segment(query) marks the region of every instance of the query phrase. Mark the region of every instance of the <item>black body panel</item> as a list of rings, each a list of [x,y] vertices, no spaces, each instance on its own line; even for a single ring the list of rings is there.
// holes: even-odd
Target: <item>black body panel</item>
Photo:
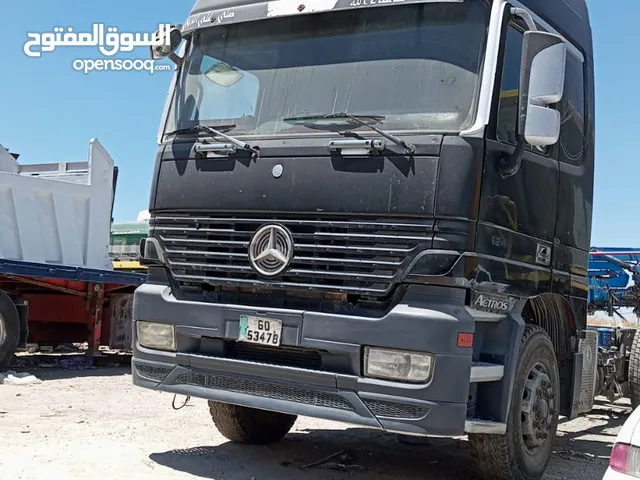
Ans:
[[[467,140],[457,136],[426,136],[408,137],[418,148],[415,157],[405,156],[399,147],[390,149],[385,156],[344,157],[327,149],[331,137],[307,139],[303,147],[298,140],[260,140],[261,156],[253,162],[243,151],[230,158],[203,158],[194,152],[194,140],[175,142],[164,147],[157,172],[151,234],[159,239],[182,295],[197,292],[201,284],[336,292],[385,297],[400,283],[415,256],[426,249],[473,251],[478,204],[484,142],[480,139]],[[246,254],[251,233],[268,222],[279,223],[291,230],[295,243],[295,256],[289,270],[271,281],[265,281],[252,272]],[[446,263],[430,270],[435,274],[446,273]],[[281,167],[281,175],[273,175],[275,166]]]
[[[237,158],[221,159],[190,159],[191,144],[177,144],[166,150],[159,172],[155,210],[180,210],[192,212],[211,210],[243,211],[294,212],[332,214],[372,214],[381,216],[394,215],[432,217],[434,212],[438,157],[418,155],[412,159],[402,156],[344,158],[339,155],[329,156],[327,147],[323,156],[304,156],[304,151],[291,149],[281,151],[288,156],[274,156],[265,142],[261,145],[263,153],[254,163],[240,153]],[[282,166],[282,175],[277,178],[271,172],[278,165]]]
[[[506,19],[500,55],[503,67],[498,71],[492,120],[486,133],[487,140],[476,251],[530,266],[534,269],[527,274],[511,275],[512,265],[503,265],[500,272],[494,272],[493,281],[505,281],[511,291],[523,288],[532,293],[554,292],[565,296],[572,307],[576,328],[586,328],[586,312],[588,293],[587,277],[588,251],[590,246],[594,161],[594,103],[593,62],[591,54],[591,35],[585,6],[562,1],[552,3],[529,0],[523,3],[568,38],[570,43],[585,54],[583,62],[570,51],[567,55],[567,71],[564,97],[558,107],[562,117],[560,140],[557,144],[543,150],[527,147],[524,152],[520,169],[510,178],[501,178],[499,171],[501,159],[514,152],[517,99],[518,64],[520,57],[518,28]],[[565,11],[563,17],[557,14],[558,9]]]

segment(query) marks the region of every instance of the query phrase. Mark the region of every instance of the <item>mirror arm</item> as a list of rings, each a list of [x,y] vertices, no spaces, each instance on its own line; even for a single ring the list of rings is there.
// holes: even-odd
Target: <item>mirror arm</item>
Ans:
[[[168,58],[172,61],[179,67],[181,66],[184,59],[176,54],[176,53],[173,52],[168,55]]]
[[[517,143],[514,152],[510,155],[501,159],[500,164],[500,172],[501,178],[505,179],[513,176],[519,171],[522,164],[522,159],[526,145],[525,135],[521,134],[517,136]],[[522,19],[527,24],[527,28],[532,31],[537,31],[537,26],[531,14],[526,10],[521,8],[513,7],[509,10],[511,15]]]
[[[526,144],[524,135],[517,135],[517,143],[514,151],[510,156],[501,158],[500,167],[500,172],[501,178],[506,179],[516,174],[520,169]]]
[[[531,14],[527,10],[520,8],[512,7],[510,11],[511,15],[516,16],[522,19],[527,24],[527,28],[532,31],[538,31],[537,26]]]

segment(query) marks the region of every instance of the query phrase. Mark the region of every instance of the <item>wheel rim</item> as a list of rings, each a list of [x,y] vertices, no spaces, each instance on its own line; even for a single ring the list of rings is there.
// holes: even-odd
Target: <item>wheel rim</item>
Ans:
[[[551,438],[556,407],[555,396],[549,374],[545,366],[538,362],[532,367],[526,380],[522,396],[521,408],[522,437],[525,446],[529,453],[534,454]]]

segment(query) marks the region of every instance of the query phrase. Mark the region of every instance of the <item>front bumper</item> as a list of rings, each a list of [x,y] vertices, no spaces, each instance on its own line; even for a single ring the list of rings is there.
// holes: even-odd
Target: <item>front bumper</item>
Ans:
[[[398,305],[379,318],[277,309],[257,309],[245,306],[182,301],[176,299],[167,286],[146,284],[136,290],[134,302],[134,319],[176,324],[178,352],[162,352],[141,347],[134,334],[134,353],[132,363],[133,383],[138,386],[251,407],[344,422],[405,434],[454,436],[464,434],[472,361],[472,349],[457,346],[458,333],[474,333],[474,319],[464,307],[464,291],[412,285]],[[282,357],[260,357],[228,358],[222,349],[216,349],[216,343],[233,342],[238,336],[240,314],[273,316],[283,321],[282,348],[294,348],[296,352],[311,351],[321,359],[319,364],[295,366],[277,364]],[[362,377],[362,345],[428,352],[435,355],[434,371],[428,384],[409,384]]]

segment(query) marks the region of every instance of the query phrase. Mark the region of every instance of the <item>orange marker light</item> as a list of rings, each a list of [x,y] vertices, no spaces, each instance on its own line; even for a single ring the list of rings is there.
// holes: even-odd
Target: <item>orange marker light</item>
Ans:
[[[473,334],[471,333],[459,333],[457,343],[458,347],[471,348],[473,345]]]

